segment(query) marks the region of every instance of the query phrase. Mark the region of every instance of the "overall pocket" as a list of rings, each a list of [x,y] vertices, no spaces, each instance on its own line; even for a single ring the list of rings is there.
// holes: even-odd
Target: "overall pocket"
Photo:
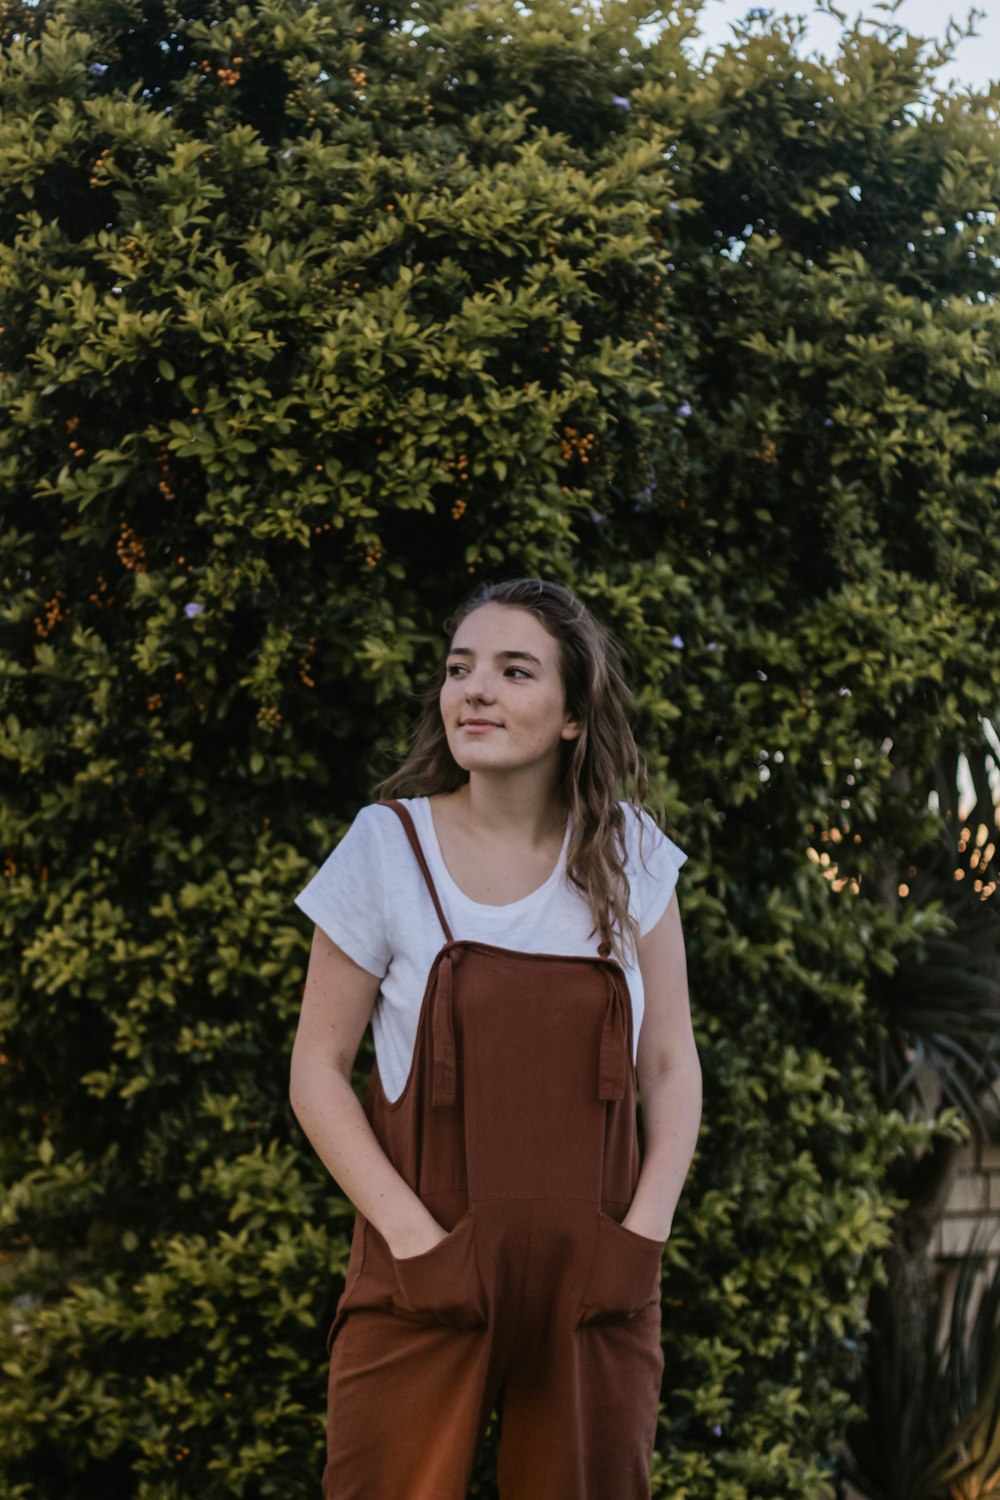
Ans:
[[[576,1327],[597,1323],[622,1321],[634,1317],[652,1302],[658,1302],[663,1250],[666,1242],[639,1235],[604,1213],[599,1213],[594,1254],[588,1278],[581,1297]]]
[[[398,1316],[422,1323],[444,1325],[465,1329],[484,1326],[487,1321],[487,1302],[476,1259],[473,1212],[468,1210],[444,1239],[430,1249],[415,1256],[392,1260],[399,1292],[393,1296],[393,1309]]]

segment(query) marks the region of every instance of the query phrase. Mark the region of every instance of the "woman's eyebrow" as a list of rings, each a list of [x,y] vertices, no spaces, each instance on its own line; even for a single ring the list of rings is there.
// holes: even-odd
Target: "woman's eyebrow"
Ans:
[[[526,660],[540,667],[544,665],[541,660],[530,652],[514,650],[503,650],[495,653],[496,659],[517,659]],[[472,657],[476,654],[471,648],[463,647],[456,647],[449,650],[447,657],[458,655]]]

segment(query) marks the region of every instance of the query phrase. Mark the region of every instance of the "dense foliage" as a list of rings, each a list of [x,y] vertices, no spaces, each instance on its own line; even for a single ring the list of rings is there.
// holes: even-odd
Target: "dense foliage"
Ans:
[[[0,1474],[9,1500],[313,1496],[322,1464],[326,1334],[345,1264],[350,1213],[289,1111],[288,1062],[311,933],[290,902],[403,747],[415,689],[437,667],[448,612],[478,578],[542,572],[576,587],[629,649],[652,776],[689,860],[679,891],[706,1092],[703,1136],[665,1257],[665,1395],[654,1492],[676,1500],[804,1500],[819,1493],[847,1424],[867,1295],[890,1231],[889,1160],[956,1122],[903,1119],[876,1088],[875,1059],[887,1026],[878,980],[943,920],[939,905],[898,900],[900,881],[941,827],[928,801],[939,744],[975,744],[998,684],[997,120],[985,99],[920,101],[933,71],[915,43],[894,29],[846,33],[839,66],[803,60],[781,27],[747,32],[703,70],[684,51],[690,12],[645,37],[641,4],[416,3],[5,0],[0,68],[0,511],[5,598],[0,616],[2,1195]],[[475,1491],[494,1494],[488,1452]]]

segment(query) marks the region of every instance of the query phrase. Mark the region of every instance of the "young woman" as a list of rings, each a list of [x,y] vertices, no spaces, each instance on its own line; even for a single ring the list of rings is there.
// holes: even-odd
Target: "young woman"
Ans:
[[[662,1373],[660,1272],[663,1249],[695,1147],[701,1110],[701,1073],[691,1026],[681,923],[673,892],[684,855],[641,806],[648,776],[625,715],[633,703],[612,638],[568,589],[542,579],[484,585],[453,618],[443,676],[425,696],[410,754],[376,791],[414,793],[367,805],[295,902],[316,924],[291,1066],[291,1106],[315,1149],[357,1211],[346,1281],[329,1334],[328,1449],[322,1484],[324,1500],[464,1500],[477,1448],[494,1408],[499,1417],[498,1482],[502,1500],[640,1500],[648,1495]],[[351,1088],[352,1068],[370,1018],[377,1058],[362,1105]],[[637,1134],[635,1074],[642,1094],[643,1148]]]

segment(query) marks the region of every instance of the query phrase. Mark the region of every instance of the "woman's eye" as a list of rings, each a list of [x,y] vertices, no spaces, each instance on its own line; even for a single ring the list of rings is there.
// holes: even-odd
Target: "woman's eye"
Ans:
[[[447,674],[450,678],[463,670],[463,664],[449,664],[447,668]],[[530,679],[531,674],[524,669],[513,666],[506,669],[507,672],[518,672],[522,675]]]

